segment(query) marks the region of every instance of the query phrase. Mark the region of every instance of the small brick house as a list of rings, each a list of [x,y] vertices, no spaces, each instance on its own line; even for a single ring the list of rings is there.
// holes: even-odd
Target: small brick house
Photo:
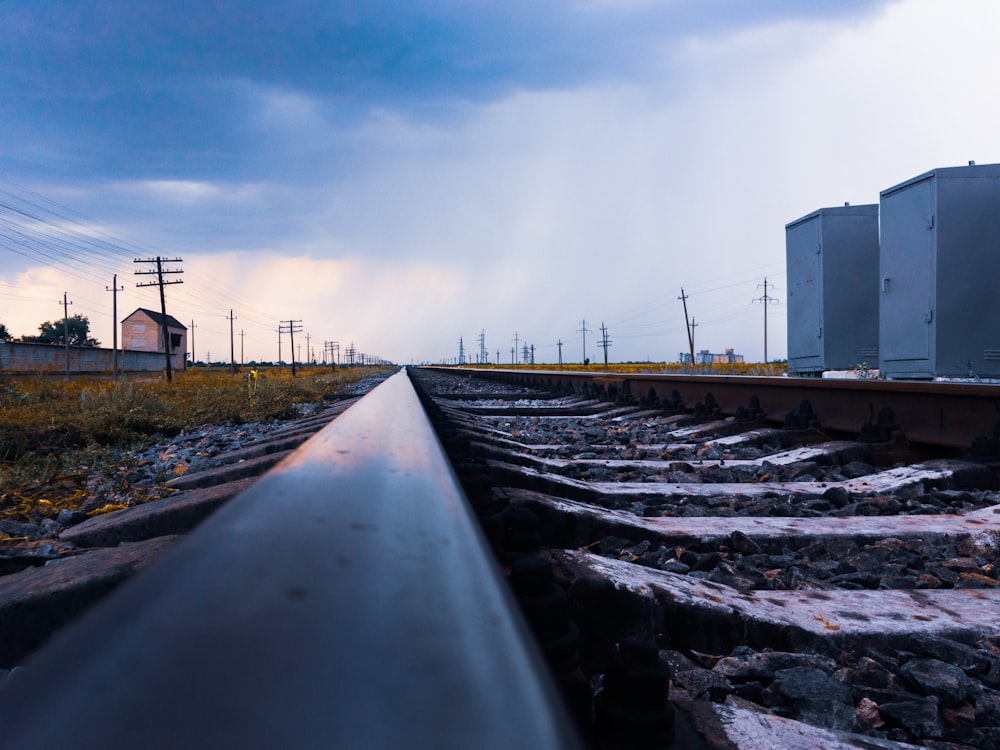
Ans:
[[[163,315],[145,308],[139,308],[122,320],[122,348],[131,350],[161,352],[165,352],[162,334]],[[187,350],[187,328],[172,316],[166,315],[167,332],[170,337],[171,365],[174,370],[185,369]]]

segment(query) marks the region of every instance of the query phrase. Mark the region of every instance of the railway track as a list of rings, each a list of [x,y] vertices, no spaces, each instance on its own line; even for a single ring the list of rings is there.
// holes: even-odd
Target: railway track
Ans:
[[[620,705],[584,704],[577,712],[591,741],[661,747],[673,721],[677,747],[998,747],[1000,684],[999,497],[993,441],[975,430],[993,428],[996,401],[991,389],[891,383],[774,383],[774,379],[652,378],[506,372],[494,376],[466,374],[464,389],[453,376],[423,374],[419,378],[474,507],[516,585],[521,565],[539,567],[566,598],[562,615],[528,602],[525,608],[556,655],[550,660],[564,684],[578,686],[579,678]],[[670,703],[663,702],[663,682],[642,683],[654,666],[669,683]],[[567,639],[577,644],[576,661],[565,658]],[[480,388],[479,381],[489,378],[508,386]],[[528,396],[526,385],[549,392]],[[628,685],[629,670],[643,674]]]
[[[146,547],[126,569],[101,589],[111,589],[154,554],[157,559],[0,683],[0,719],[6,746],[188,747],[762,747],[1000,747],[1000,622],[997,601],[1000,500],[994,468],[997,399],[987,387],[876,383],[831,385],[757,378],[651,378],[555,373],[442,374],[423,370],[395,376],[349,409],[260,480],[233,477],[241,462],[218,467],[217,485],[183,492],[221,509],[195,531],[139,517],[105,520],[74,532],[81,547],[128,542]],[[443,456],[410,384],[413,380],[448,457]],[[126,558],[137,550],[126,544],[94,552]],[[3,611],[24,632],[24,604]],[[38,644],[27,644],[0,666],[11,667]],[[511,589],[523,614],[508,611]]]

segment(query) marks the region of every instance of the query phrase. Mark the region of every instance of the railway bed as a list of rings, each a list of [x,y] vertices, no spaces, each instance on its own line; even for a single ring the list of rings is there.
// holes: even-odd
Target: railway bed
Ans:
[[[258,480],[221,465],[214,486],[186,491],[222,508],[197,528],[151,533],[151,520],[97,521],[75,532],[79,544],[112,545],[141,530],[153,562],[65,629],[0,684],[0,717],[5,747],[69,746],[104,747],[390,747],[962,748],[1000,747],[1000,620],[998,610],[1000,507],[995,460],[997,399],[988,387],[869,383],[838,385],[756,378],[647,378],[597,374],[454,371],[422,369],[390,378]],[[127,558],[135,549],[125,544],[94,552]]]
[[[751,419],[725,416],[717,406],[697,414],[669,405],[653,409],[626,396],[595,403],[589,383],[570,396],[557,374],[555,393],[531,401],[518,394],[473,394],[482,376],[466,374],[467,394],[449,385],[436,395],[437,374],[419,376],[442,426],[442,433],[501,560],[512,566],[524,554],[547,558],[553,582],[567,595],[568,621],[579,639],[578,668],[595,688],[614,665],[616,645],[633,638],[658,651],[676,714],[706,747],[994,747],[1000,745],[1000,634],[997,544],[1000,539],[1000,498],[992,456],[970,459],[975,435],[966,435],[967,446],[910,443],[897,424],[877,441],[861,422],[857,436],[812,421],[774,428],[759,410]],[[498,376],[510,382],[547,386],[537,376],[511,372]],[[693,746],[690,733],[677,747]]]

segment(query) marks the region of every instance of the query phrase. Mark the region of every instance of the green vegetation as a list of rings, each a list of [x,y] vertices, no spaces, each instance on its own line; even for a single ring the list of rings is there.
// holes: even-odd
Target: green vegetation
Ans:
[[[67,339],[70,346],[98,347],[101,342],[89,336],[89,318],[78,314],[54,322],[46,321],[39,326],[39,336],[22,336],[21,341],[35,343],[66,344]]]
[[[237,375],[211,370],[189,370],[178,374],[173,381],[74,379],[0,377],[0,518],[36,518],[54,515],[64,508],[73,509],[87,494],[83,484],[92,470],[119,466],[125,474],[129,452],[204,424],[241,423],[293,418],[297,414],[293,405],[349,394],[349,385],[385,368],[354,368],[335,371],[305,367],[296,378],[272,369],[247,370]]]

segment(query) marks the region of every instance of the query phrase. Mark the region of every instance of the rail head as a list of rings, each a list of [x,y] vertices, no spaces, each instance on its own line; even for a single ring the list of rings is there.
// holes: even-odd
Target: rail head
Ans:
[[[576,737],[528,634],[405,372],[398,373],[376,388],[260,481],[46,647],[0,689],[0,721],[6,748],[52,747],[151,748],[285,747],[536,748],[578,747]]]

